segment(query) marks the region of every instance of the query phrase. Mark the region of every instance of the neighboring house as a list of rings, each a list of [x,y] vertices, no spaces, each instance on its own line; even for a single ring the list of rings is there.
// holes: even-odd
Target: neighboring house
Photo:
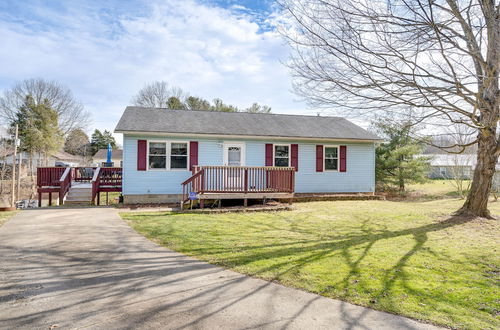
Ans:
[[[237,172],[239,167],[293,167],[295,171],[293,186],[295,193],[373,193],[375,188],[375,144],[380,138],[341,117],[300,116],[296,115],[241,113],[157,109],[136,107],[127,107],[114,132],[123,134],[123,194],[125,203],[160,202],[177,202],[181,199],[183,181],[192,178],[199,166],[230,166],[225,173]],[[206,179],[208,184],[220,178]],[[241,176],[232,182],[241,182]],[[255,185],[251,183],[247,188],[252,189]]]
[[[8,132],[7,128],[6,128],[2,126],[0,126],[0,140],[4,139],[8,139],[10,136],[10,134]]]
[[[476,160],[476,154],[428,154],[424,156],[430,157],[430,167],[429,178],[436,179],[452,179],[457,178],[466,179],[470,179],[473,173],[473,169],[475,168]]]
[[[32,155],[31,162],[31,167],[35,172],[37,167],[43,167],[66,166],[76,166],[83,165],[83,161],[82,157],[77,156],[73,155],[61,150],[52,154],[48,156],[36,153]],[[18,152],[16,159],[18,163],[20,157],[24,166],[29,165],[29,156],[27,152],[22,152],[21,155]],[[5,158],[5,163],[11,166],[12,162],[12,151],[9,151]]]
[[[107,161],[107,149],[99,149],[95,155],[93,157],[93,163],[97,165],[101,165],[103,163]],[[115,167],[122,167],[123,151],[124,150],[118,149],[112,151],[112,159],[111,159],[114,164]]]

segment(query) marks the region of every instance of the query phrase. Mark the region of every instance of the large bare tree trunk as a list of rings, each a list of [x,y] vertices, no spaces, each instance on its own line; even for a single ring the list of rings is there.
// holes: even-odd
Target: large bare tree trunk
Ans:
[[[488,208],[488,201],[491,190],[493,176],[495,172],[495,168],[498,158],[496,155],[497,144],[495,135],[490,133],[487,137],[481,134],[479,141],[477,160],[477,164],[475,168],[472,184],[466,201],[461,209],[456,213],[463,215],[470,215],[491,218]]]
[[[482,9],[485,13],[488,22],[487,37],[488,45],[486,57],[486,63],[484,63],[484,77],[478,81],[478,93],[482,96],[476,99],[480,113],[479,120],[480,124],[478,140],[478,150],[477,163],[471,188],[466,201],[459,213],[492,218],[487,208],[490,193],[496,164],[498,160],[500,149],[500,139],[497,132],[497,127],[499,119],[500,96],[499,83],[500,41],[500,7],[490,0],[482,3]]]

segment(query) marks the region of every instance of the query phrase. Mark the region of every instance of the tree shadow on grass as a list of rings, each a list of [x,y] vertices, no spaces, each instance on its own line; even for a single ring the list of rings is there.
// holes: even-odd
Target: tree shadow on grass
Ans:
[[[357,276],[363,271],[360,266],[365,258],[370,254],[374,245],[385,240],[406,236],[412,237],[412,246],[405,252],[401,250],[402,256],[384,274],[380,279],[381,287],[371,295],[369,306],[377,308],[378,300],[385,299],[385,307],[395,302],[391,302],[391,294],[397,282],[406,291],[416,293],[410,286],[408,274],[405,269],[410,259],[421,251],[434,254],[436,258],[441,258],[438,254],[425,247],[429,233],[445,230],[468,222],[473,218],[460,216],[451,216],[444,220],[417,227],[398,230],[390,230],[386,227],[374,229],[369,226],[369,220],[359,220],[355,223],[361,223],[358,233],[347,235],[333,235],[326,239],[297,240],[276,244],[255,244],[237,247],[239,252],[221,260],[220,264],[239,269],[250,263],[269,261],[266,265],[254,271],[248,271],[251,275],[279,281],[286,279],[285,275],[297,273],[309,265],[325,258],[330,258],[335,253],[339,253],[344,259],[349,268],[347,275],[333,284],[344,288],[344,290],[354,289],[353,278]],[[230,248],[218,247],[213,251],[197,248],[194,254],[212,254],[227,253],[231,255]],[[446,301],[447,297],[436,297],[429,293],[418,292],[419,298],[424,298],[441,302]],[[296,228],[292,224],[290,230],[303,234],[313,234],[313,232]],[[354,248],[361,250],[355,256],[350,252]],[[327,291],[319,294],[330,295]],[[347,294],[339,298],[348,298]],[[281,260],[274,263],[272,259]],[[442,256],[443,261],[448,257]],[[362,285],[357,281],[355,285]]]

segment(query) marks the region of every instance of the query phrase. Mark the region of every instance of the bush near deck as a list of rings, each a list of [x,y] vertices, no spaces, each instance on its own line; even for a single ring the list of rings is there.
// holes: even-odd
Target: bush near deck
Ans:
[[[350,201],[297,203],[295,211],[269,213],[215,214],[123,213],[122,217],[135,229],[149,238],[169,248],[239,272],[323,295],[441,325],[462,328],[500,328],[499,278],[500,266],[499,242],[500,226],[497,220],[467,219],[450,217],[451,213],[460,206],[463,200],[448,198],[407,202],[381,201]],[[500,216],[500,203],[491,203],[491,212]]]

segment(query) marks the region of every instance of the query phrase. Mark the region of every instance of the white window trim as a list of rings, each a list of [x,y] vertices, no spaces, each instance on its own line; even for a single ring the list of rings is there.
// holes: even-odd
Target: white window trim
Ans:
[[[340,149],[339,145],[324,145],[323,148],[323,171],[328,172],[339,172],[340,162]],[[326,169],[326,148],[337,148],[337,168],[336,170],[332,169]]]
[[[190,169],[190,141],[176,140],[170,140],[172,141],[168,141],[169,148],[168,149],[168,167],[169,171],[189,171]],[[186,168],[176,168],[172,169],[171,166],[171,144],[174,143],[186,143],[187,148],[186,163]]]
[[[244,142],[236,142],[224,141],[223,144],[223,163],[226,167],[228,163],[228,159],[227,148],[233,146],[241,147],[241,166],[245,166],[246,162],[246,143]]]
[[[287,146],[288,148],[288,165],[285,167],[291,167],[291,144],[273,144],[273,166],[277,167],[276,166],[275,159],[275,152],[276,146]],[[281,165],[280,167],[282,167]]]
[[[178,140],[162,140],[154,139],[152,140],[147,140],[147,171],[161,171],[189,171],[190,157],[190,141]],[[166,143],[166,168],[150,168],[149,158],[150,154],[150,143]],[[187,166],[185,169],[177,168],[171,169],[171,143],[187,143]]]
[[[147,140],[147,154],[146,158],[147,164],[147,170],[150,171],[166,171],[168,168],[168,142],[165,140]],[[150,157],[150,143],[165,143],[165,147],[166,167],[164,168],[151,168],[149,159]]]

